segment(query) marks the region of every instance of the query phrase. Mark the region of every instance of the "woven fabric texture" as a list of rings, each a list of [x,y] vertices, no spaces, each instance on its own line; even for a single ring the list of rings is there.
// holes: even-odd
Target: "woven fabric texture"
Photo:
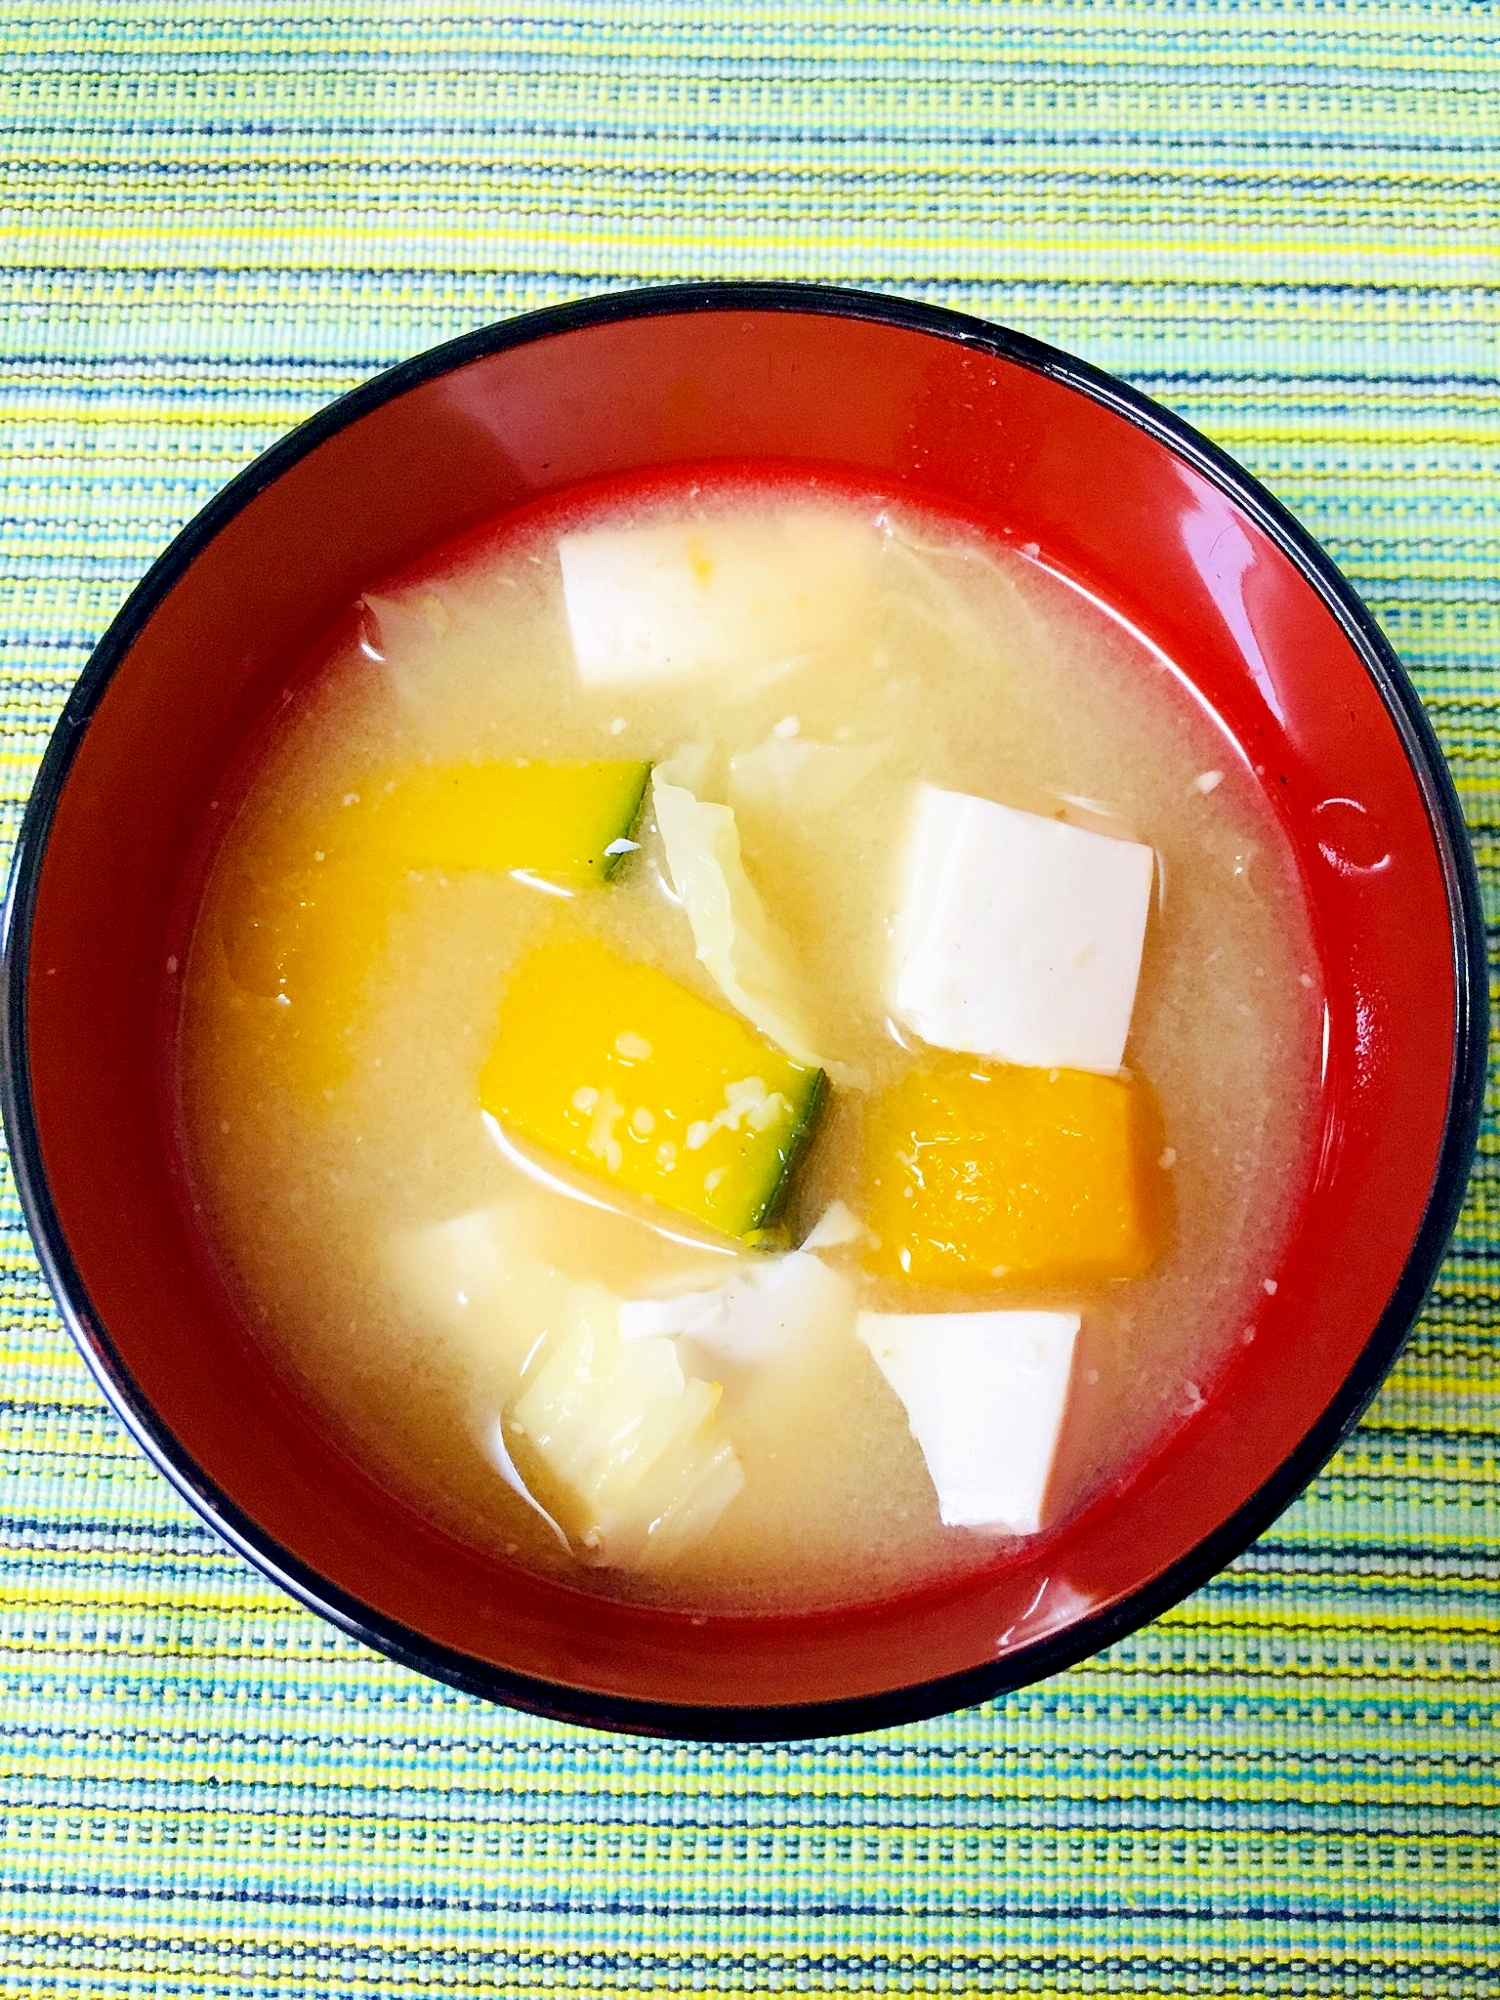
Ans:
[[[1361,587],[1430,704],[1470,817],[1490,897],[1500,891],[1500,309],[1500,11],[1490,5],[1156,0],[513,0],[8,0],[0,13],[4,257],[0,426],[0,786],[12,832],[46,736],[94,641],[149,560],[225,479],[295,421],[379,367],[477,323],[604,288],[701,276],[817,278],[906,293],[1004,320],[1117,370],[1194,421],[1270,483]],[[62,1332],[5,1183],[0,1341],[0,2000],[707,1993],[1467,1996],[1500,1991],[1500,1335],[1500,1166],[1492,1121],[1457,1240],[1416,1334],[1366,1420],[1304,1498],[1223,1576],[1157,1624],[1053,1682],[954,1718],[834,1744],[708,1749],[589,1734],[480,1704],[383,1662],[284,1600],[206,1532],[125,1439]]]

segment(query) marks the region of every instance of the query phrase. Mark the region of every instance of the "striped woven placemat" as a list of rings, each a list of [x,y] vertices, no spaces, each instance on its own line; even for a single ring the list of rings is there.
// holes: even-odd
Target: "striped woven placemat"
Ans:
[[[8,0],[0,15],[5,250],[0,781],[12,830],[43,740],[92,644],[149,558],[228,476],[288,425],[375,368],[475,323],[607,286],[699,276],[810,277],[906,292],[1006,320],[1120,371],[1226,444],[1300,514],[1362,588],[1427,697],[1468,808],[1492,896],[1500,758],[1499,12],[1493,6],[980,0],[426,0]],[[1496,1641],[1500,1626],[1500,1168],[1491,1124],[1461,1231],[1419,1330],[1365,1423],[1308,1495],[1223,1577],[1158,1624],[1054,1682],[955,1718],[833,1745],[708,1749],[592,1735],[479,1705],[370,1656],[283,1600],[208,1536],[122,1437],[61,1332],[5,1187],[0,1638],[0,1999],[735,1992],[1470,1996],[1500,1990]]]

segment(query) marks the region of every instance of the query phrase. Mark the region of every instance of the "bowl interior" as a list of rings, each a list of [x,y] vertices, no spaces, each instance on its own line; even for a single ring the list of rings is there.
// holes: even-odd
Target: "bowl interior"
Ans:
[[[1390,1315],[1440,1167],[1464,999],[1455,975],[1456,895],[1408,720],[1383,697],[1350,632],[1254,509],[1136,420],[1022,358],[913,326],[806,308],[659,311],[492,338],[300,434],[208,513],[103,648],[94,685],[105,682],[72,758],[42,789],[51,813],[23,967],[30,1098],[20,1102],[21,1154],[44,1251],[96,1366],[142,1438],[215,1519],[294,1588],[388,1648],[459,1679],[578,1714],[651,1720],[639,1703],[726,1710],[842,1702],[966,1676],[975,1688],[1035,1673],[1054,1647],[1121,1628],[1301,1454],[1307,1471],[1332,1441],[1330,1414],[1370,1389],[1393,1343]],[[493,515],[589,478],[725,457],[811,461],[960,510],[1026,542],[1136,626],[1190,678],[1255,764],[1296,849],[1321,951],[1328,993],[1321,1156],[1275,1291],[1200,1412],[1087,1511],[980,1580],[822,1617],[693,1620],[590,1599],[470,1553],[424,1522],[353,1465],[279,1386],[197,1252],[163,1115],[160,1079],[180,895],[227,770],[292,663],[367,584]]]

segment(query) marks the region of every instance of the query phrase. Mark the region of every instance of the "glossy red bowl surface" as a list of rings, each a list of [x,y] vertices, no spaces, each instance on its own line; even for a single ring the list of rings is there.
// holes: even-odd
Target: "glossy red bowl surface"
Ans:
[[[1447,1242],[1473,1154],[1485,1062],[1485,962],[1475,874],[1446,768],[1411,688],[1359,600],[1316,546],[1260,487],[1188,427],[1114,380],[1017,334],[913,304],[803,287],[725,286],[625,294],[501,324],[408,363],[330,407],[237,478],[171,546],[106,634],[57,727],[22,834],[6,912],[6,1120],[25,1209],[53,1290],[105,1392],[151,1456],[224,1536],[299,1598],[392,1656],[479,1693],[577,1720],[688,1735],[756,1738],[865,1727],[953,1708],[1067,1665],[1162,1610],[1236,1554],[1309,1479],[1362,1409],[1404,1338]],[[492,517],[584,481],[704,460],[807,462],[957,510],[1027,542],[1149,637],[1194,683],[1256,765],[1293,844],[1315,924],[1328,994],[1320,1156],[1275,1291],[1196,1416],[1086,1510],[980,1578],[827,1615],[693,1619],[594,1599],[473,1553],[421,1519],[347,1458],[273,1375],[193,1242],[160,1086],[157,1043],[174,995],[168,957],[193,852],[225,776],[292,665],[367,585]]]

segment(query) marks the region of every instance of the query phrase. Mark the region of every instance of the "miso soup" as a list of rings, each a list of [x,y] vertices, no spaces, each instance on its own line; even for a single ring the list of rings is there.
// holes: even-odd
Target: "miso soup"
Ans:
[[[989,1563],[1068,1518],[1199,1405],[1227,1354],[1252,1333],[1307,1176],[1318,1086],[1321,981],[1289,849],[1254,773],[1179,670],[1048,565],[1039,549],[816,478],[724,476],[612,489],[530,510],[361,599],[340,642],[295,684],[218,842],[192,936],[179,1037],[183,1144],[206,1237],[259,1338],[354,1453],[457,1537],[590,1589],[702,1610],[802,1607],[889,1593]]]

